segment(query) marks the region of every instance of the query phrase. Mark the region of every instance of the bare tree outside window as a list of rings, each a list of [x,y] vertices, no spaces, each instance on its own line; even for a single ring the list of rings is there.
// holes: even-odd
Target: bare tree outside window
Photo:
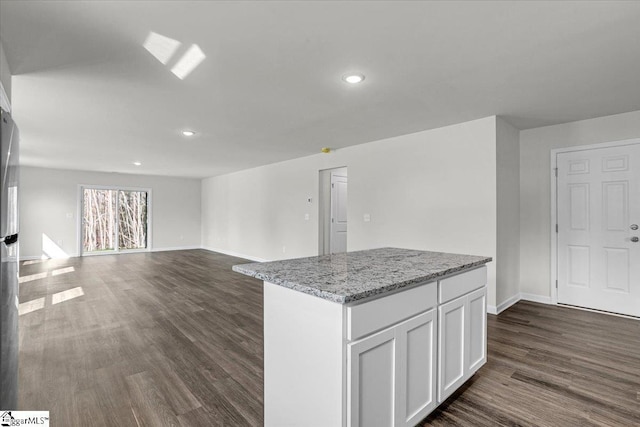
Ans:
[[[144,191],[132,191],[85,188],[83,192],[83,252],[94,252],[122,250],[143,249],[147,247],[148,194]]]
[[[146,248],[147,244],[147,193],[138,191],[119,191],[119,247],[122,249],[137,249]]]

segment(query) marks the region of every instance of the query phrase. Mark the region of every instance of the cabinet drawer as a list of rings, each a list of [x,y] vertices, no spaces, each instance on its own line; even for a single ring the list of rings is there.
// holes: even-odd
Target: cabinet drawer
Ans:
[[[484,286],[487,284],[487,270],[485,266],[447,278],[439,281],[439,303],[442,304],[452,300]]]
[[[347,340],[355,340],[373,332],[383,329],[436,306],[437,302],[437,282],[430,282],[388,296],[384,296],[369,302],[347,307]]]

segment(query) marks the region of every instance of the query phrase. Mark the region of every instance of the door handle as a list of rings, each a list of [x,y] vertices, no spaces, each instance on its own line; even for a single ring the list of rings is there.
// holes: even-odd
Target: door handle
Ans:
[[[637,237],[635,236],[630,238],[631,242],[637,243],[640,239]]]
[[[636,231],[634,230],[638,230],[638,225],[636,224],[632,224],[630,227],[630,229]]]

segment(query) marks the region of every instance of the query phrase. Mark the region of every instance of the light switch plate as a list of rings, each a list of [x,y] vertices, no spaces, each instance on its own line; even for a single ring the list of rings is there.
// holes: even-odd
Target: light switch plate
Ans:
[[[364,214],[363,216],[364,222],[369,222],[371,221],[371,217],[370,214]]]

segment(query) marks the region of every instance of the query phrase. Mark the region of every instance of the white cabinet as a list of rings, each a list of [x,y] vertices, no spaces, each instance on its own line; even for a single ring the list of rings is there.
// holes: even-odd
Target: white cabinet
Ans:
[[[460,297],[439,307],[439,345],[439,356],[438,354],[439,364],[438,397],[439,402],[443,401],[465,381],[465,356],[466,342],[468,338],[465,333],[466,329],[465,325],[467,317],[466,297]]]
[[[415,426],[437,406],[436,395],[436,362],[437,310],[433,309],[428,312],[402,323],[396,327],[397,349],[396,363],[398,364],[398,372],[395,426]]]
[[[396,370],[398,369],[395,357],[397,350],[397,341],[395,329],[388,329],[348,345],[347,353],[348,361],[348,378],[351,379],[347,382],[348,414],[349,426],[354,426],[388,427],[394,425],[394,400],[397,374]]]
[[[393,426],[414,426],[436,407],[435,356],[437,311],[433,309],[387,329],[355,342],[348,344],[347,353],[348,365],[347,370],[348,426],[386,427]]]
[[[266,427],[377,427],[414,427],[486,362],[486,267],[481,267],[385,294],[379,297],[346,304],[340,304],[268,282],[264,285],[264,423]]]
[[[438,378],[438,403],[442,402],[448,397],[478,370],[486,362],[486,286],[439,306],[438,311],[438,322],[439,326],[438,341],[439,359]]]
[[[483,288],[469,294],[467,298],[469,314],[468,333],[469,344],[468,345],[468,351],[469,357],[467,366],[468,368],[468,377],[470,377],[481,367],[485,364],[486,360],[487,329],[486,302],[486,288]]]

